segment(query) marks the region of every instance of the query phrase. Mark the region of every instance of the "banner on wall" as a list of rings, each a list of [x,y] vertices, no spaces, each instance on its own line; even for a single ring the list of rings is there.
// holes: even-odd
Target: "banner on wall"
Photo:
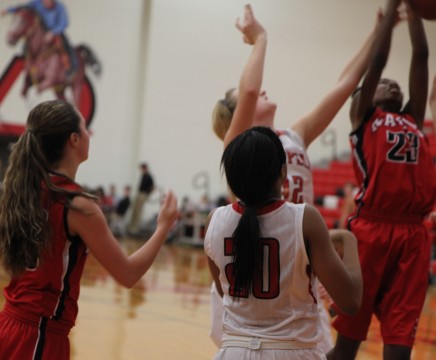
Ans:
[[[0,81],[0,107],[7,99],[8,94],[15,83],[21,76],[24,80],[20,92],[22,97],[26,98],[31,87],[35,87],[38,93],[48,90],[52,90],[55,98],[71,101],[80,110],[89,128],[94,116],[96,105],[96,96],[91,82],[85,71],[89,68],[96,77],[100,76],[102,67],[100,62],[91,48],[83,43],[73,47],[65,35],[64,30],[68,24],[64,5],[54,0],[34,0],[27,4],[8,8],[4,12],[10,13],[14,18],[7,30],[6,40],[9,45],[14,47],[22,41],[23,45],[22,54],[13,56],[8,64],[1,74]],[[0,136],[19,136],[24,130],[25,125],[16,124],[10,119],[0,119]],[[70,91],[71,97],[67,99],[66,91]]]

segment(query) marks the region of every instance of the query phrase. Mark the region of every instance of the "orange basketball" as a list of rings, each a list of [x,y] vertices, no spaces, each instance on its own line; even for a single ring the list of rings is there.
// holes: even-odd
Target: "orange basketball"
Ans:
[[[424,19],[431,20],[436,20],[436,0],[410,0],[410,4],[416,13]]]

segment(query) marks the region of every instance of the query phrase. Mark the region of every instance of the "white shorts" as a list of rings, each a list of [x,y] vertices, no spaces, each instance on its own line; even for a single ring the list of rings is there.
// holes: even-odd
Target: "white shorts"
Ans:
[[[243,360],[289,360],[326,360],[326,357],[320,349],[316,348],[292,350],[254,350],[246,348],[230,347],[222,348],[215,354],[214,360],[236,360],[234,359]]]

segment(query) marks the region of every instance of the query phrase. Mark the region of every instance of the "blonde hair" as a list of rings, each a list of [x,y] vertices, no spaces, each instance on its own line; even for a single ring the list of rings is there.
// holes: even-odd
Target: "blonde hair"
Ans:
[[[234,94],[235,88],[232,88],[226,91],[224,99],[219,100],[216,104],[213,111],[212,118],[212,126],[213,130],[220,140],[224,140],[225,135],[230,125],[233,115],[235,109],[237,104],[237,99]]]

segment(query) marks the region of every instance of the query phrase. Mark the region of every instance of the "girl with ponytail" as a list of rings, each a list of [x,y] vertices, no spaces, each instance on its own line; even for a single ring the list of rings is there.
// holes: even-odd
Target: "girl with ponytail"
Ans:
[[[323,335],[320,327],[315,288],[315,273],[342,312],[353,314],[360,308],[362,285],[356,238],[349,232],[342,239],[344,246],[343,260],[338,256],[330,240],[326,225],[316,208],[308,204],[294,204],[281,200],[281,188],[286,175],[286,156],[280,140],[274,131],[265,127],[253,127],[232,140],[224,151],[221,162],[229,188],[240,201],[217,209],[209,215],[204,247],[208,257],[209,265],[218,292],[223,298],[224,309],[222,346],[214,359],[233,359],[252,358],[252,352],[260,352],[256,357],[268,359],[325,359],[325,355],[317,346]]]
[[[13,147],[5,175],[0,206],[0,257],[3,266],[10,276],[10,282],[4,289],[5,305],[0,314],[0,359],[23,359],[66,360],[70,358],[68,334],[77,316],[80,281],[87,254],[89,250],[109,273],[122,285],[130,288],[141,278],[151,265],[177,216],[177,200],[171,192],[167,195],[160,212],[156,231],[145,244],[130,256],[126,256],[107,224],[105,217],[97,203],[95,197],[84,190],[75,180],[76,173],[80,164],[88,158],[89,138],[84,119],[72,105],[64,101],[58,100],[44,102],[35,107],[29,114],[25,131]]]

